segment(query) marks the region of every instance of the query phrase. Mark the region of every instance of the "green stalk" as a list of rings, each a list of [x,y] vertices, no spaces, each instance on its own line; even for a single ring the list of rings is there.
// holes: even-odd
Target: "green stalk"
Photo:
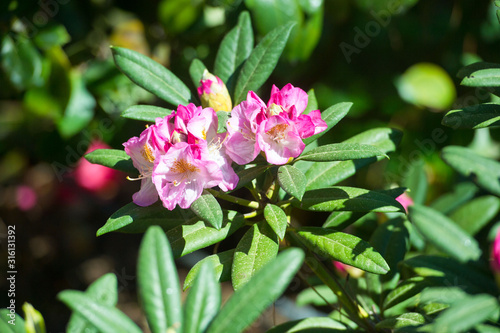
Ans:
[[[306,247],[301,242],[299,238],[294,231],[288,232],[287,233],[290,237],[293,245],[301,247],[306,253],[306,257],[305,262],[322,282],[330,288],[338,298],[341,305],[345,310],[349,316],[349,318],[358,324],[362,328],[369,332],[375,332],[374,327],[369,318],[369,314],[360,305],[355,303],[349,296],[341,285],[333,278],[328,270],[322,262],[318,260],[316,256]]]
[[[244,199],[236,197],[210,189],[206,190],[211,193],[214,197],[218,198],[243,206],[254,209],[258,209],[261,205],[257,202]]]

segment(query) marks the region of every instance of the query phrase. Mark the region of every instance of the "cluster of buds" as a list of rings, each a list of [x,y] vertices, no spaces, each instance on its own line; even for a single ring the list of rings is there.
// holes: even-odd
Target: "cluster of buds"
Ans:
[[[308,102],[308,96],[304,91],[289,84],[280,90],[273,85],[270,101],[266,105],[252,90],[248,94],[247,99],[231,110],[232,104],[226,86],[219,78],[205,71],[198,91],[202,106],[196,106],[192,103],[186,106],[181,105],[168,116],[156,119],[156,123],[146,128],[139,137],[133,137],[124,143],[125,151],[131,158],[134,165],[140,172],[141,189],[133,195],[133,202],[140,206],[148,206],[160,199],[167,209],[172,210],[178,205],[182,208],[189,208],[194,201],[200,197],[204,189],[217,186],[223,191],[233,190],[238,182],[238,178],[231,165],[233,161],[240,165],[252,162],[260,152],[264,153],[268,162],[272,164],[281,165],[300,155],[305,147],[303,139],[325,130],[327,126],[318,109],[303,115]],[[217,133],[218,125],[217,111],[231,111],[226,133]]]

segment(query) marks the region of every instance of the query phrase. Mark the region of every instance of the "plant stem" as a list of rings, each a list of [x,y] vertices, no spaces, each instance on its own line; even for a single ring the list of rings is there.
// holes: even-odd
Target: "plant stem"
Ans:
[[[311,269],[334,293],[338,298],[339,301],[351,319],[368,332],[375,332],[373,324],[369,321],[369,314],[360,305],[355,303],[349,296],[344,289],[331,275],[323,263],[308,249],[301,242],[299,238],[293,231],[287,233],[291,239],[293,244],[304,249],[306,253],[306,257],[305,262]]]
[[[252,201],[236,197],[210,189],[206,190],[211,193],[214,197],[218,198],[243,206],[250,208],[257,209],[261,206],[260,205],[257,201]]]

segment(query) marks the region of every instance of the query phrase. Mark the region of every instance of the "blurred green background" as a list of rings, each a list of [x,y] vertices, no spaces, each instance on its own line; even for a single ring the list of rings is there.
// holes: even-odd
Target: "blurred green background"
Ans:
[[[95,232],[115,210],[129,202],[139,185],[125,180],[124,174],[103,175],[101,183],[91,184],[102,170],[85,171],[80,158],[92,143],[119,148],[131,136],[138,135],[145,125],[119,117],[128,106],[140,103],[162,105],[160,101],[128,80],[114,67],[109,46],[114,45],[130,48],[149,56],[166,66],[192,88],[188,71],[191,60],[198,58],[211,70],[221,40],[243,10],[250,12],[257,39],[290,19],[297,22],[278,67],[261,91],[261,97],[266,101],[272,84],[281,87],[289,82],[305,90],[314,89],[321,111],[337,102],[349,101],[355,103],[348,117],[321,139],[323,143],[339,142],[370,128],[388,126],[403,130],[404,136],[397,154],[358,173],[347,184],[376,189],[396,184],[411,187],[415,178],[426,177],[428,190],[425,197],[414,198],[418,203],[426,202],[449,190],[458,176],[438,157],[441,147],[452,144],[473,147],[479,154],[498,159],[500,132],[456,130],[441,126],[444,111],[490,101],[492,95],[482,90],[460,87],[456,74],[461,67],[477,60],[499,62],[500,28],[492,1],[370,0],[246,0],[165,0],[161,1],[65,0],[16,1],[3,0],[0,5],[0,227],[2,248],[6,249],[6,225],[15,224],[18,274],[16,296],[18,307],[28,300],[45,316],[49,333],[63,331],[70,311],[55,300],[56,293],[64,289],[82,289],[105,272],[113,271],[118,275],[121,307],[134,319],[141,320],[134,297],[137,245],[141,235],[109,234],[96,239]],[[6,251],[2,251],[1,268],[6,271]],[[0,281],[1,290],[6,290],[6,281]]]

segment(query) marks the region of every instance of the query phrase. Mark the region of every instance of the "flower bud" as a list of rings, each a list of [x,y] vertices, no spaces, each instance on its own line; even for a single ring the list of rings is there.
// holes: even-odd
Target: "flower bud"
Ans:
[[[201,82],[200,80],[201,85],[198,89],[198,94],[200,98],[201,102],[203,108],[209,107],[216,111],[223,111],[230,112],[232,109],[232,103],[227,88],[222,80],[210,73],[205,69],[203,76]]]

